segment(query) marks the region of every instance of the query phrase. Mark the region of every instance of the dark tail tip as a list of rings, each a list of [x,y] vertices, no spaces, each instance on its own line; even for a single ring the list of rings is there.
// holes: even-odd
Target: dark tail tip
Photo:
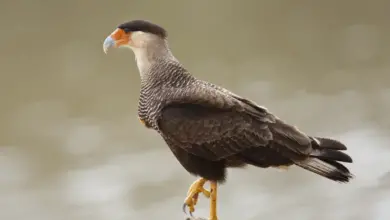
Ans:
[[[343,151],[347,149],[347,148],[344,144],[339,141],[333,139],[316,137],[311,137],[312,141],[313,151],[310,156],[316,157],[320,159],[325,159],[329,161],[335,161],[351,163],[353,162],[352,158],[346,153],[341,151]]]
[[[343,183],[349,182],[352,178],[353,180],[354,176],[347,167],[340,163],[336,161],[327,159],[320,159],[324,162],[331,165],[336,168],[337,168],[335,171],[330,173],[328,178],[338,182],[345,182]]]
[[[336,150],[347,150],[347,147],[342,143],[340,141],[328,138],[316,137],[311,137],[312,141],[313,139],[314,145],[316,145],[320,147],[320,148]]]
[[[353,161],[351,157],[347,154],[343,152],[337,150],[329,149],[314,149],[310,156],[325,160],[330,161],[337,161],[341,162],[352,163]]]
[[[342,183],[346,183],[348,182],[354,177],[352,173],[343,165],[342,164],[335,161],[325,159],[313,158],[309,158],[305,160],[300,162],[296,162],[297,165],[305,169],[322,176],[334,181]]]

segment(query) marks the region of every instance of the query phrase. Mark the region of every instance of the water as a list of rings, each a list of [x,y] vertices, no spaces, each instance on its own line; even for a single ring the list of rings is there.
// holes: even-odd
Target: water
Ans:
[[[0,82],[0,219],[20,220],[143,219],[184,219],[181,207],[188,186],[195,178],[185,172],[156,133],[142,127],[138,122],[136,111],[139,88],[139,77],[131,50],[114,50],[105,56],[102,50],[102,41],[121,21],[143,18],[157,22],[168,29],[172,50],[187,68],[198,77],[226,87],[265,106],[280,117],[310,134],[334,137],[346,143],[355,163],[349,166],[356,177],[350,184],[336,184],[295,167],[286,172],[270,169],[264,170],[252,168],[229,171],[228,183],[220,188],[219,212],[221,220],[238,219],[305,219],[334,220],[363,219],[382,220],[390,218],[387,208],[390,204],[390,118],[388,114],[390,110],[390,47],[387,40],[390,36],[388,3],[379,0],[368,3],[352,1],[329,1],[318,3],[304,1],[247,1],[243,3],[232,1],[167,1],[163,4],[152,1],[71,1],[58,2],[4,1],[0,8],[0,23],[3,31],[0,37],[0,68],[2,75]],[[196,215],[208,217],[208,201],[201,198]]]

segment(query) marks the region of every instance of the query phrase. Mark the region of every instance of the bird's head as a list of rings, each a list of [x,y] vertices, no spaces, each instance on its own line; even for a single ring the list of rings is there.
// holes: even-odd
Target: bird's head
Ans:
[[[164,45],[167,34],[165,29],[156,24],[143,20],[134,20],[120,24],[104,41],[103,46],[104,53],[107,53],[108,49],[112,48],[125,47],[131,48],[135,53],[135,50],[141,50],[147,48],[151,46],[155,46]]]

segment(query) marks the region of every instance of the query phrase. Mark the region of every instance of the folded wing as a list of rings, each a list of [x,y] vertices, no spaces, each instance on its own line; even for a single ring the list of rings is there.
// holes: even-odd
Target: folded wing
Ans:
[[[215,99],[219,102],[214,106],[212,101],[208,100],[202,101],[202,97],[197,97],[195,102],[190,102],[191,99],[187,96],[183,102],[177,101],[169,104],[162,109],[158,122],[160,132],[173,143],[190,153],[204,158],[210,160],[219,160],[236,154],[251,148],[266,147],[270,147],[277,146],[271,142],[277,143],[278,148],[276,150],[282,154],[285,150],[286,155],[297,154],[307,155],[312,151],[310,138],[293,127],[278,119],[264,109],[247,100],[231,96],[232,100],[225,101],[228,104],[222,103],[228,98],[224,97]]]

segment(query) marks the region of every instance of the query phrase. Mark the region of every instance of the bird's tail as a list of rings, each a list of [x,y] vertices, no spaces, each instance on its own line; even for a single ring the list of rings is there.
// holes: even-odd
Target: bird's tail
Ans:
[[[341,182],[348,182],[353,176],[349,170],[343,165],[340,162],[352,163],[352,158],[348,155],[342,151],[347,149],[347,147],[339,141],[326,138],[313,137],[312,140],[313,151],[310,156],[306,159],[302,161],[294,161],[296,165],[334,181]]]

